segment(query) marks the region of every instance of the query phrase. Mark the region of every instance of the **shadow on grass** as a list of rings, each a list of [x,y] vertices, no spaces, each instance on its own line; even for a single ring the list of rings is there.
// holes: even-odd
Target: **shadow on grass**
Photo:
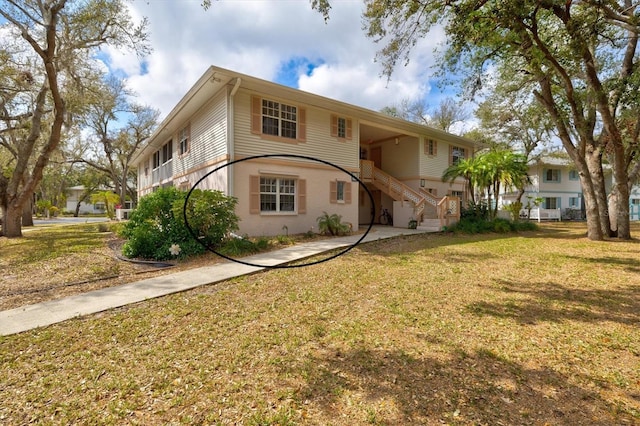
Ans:
[[[547,424],[562,425],[585,424],[593,425],[632,424],[637,419],[603,399],[596,391],[569,384],[570,378],[553,370],[545,368],[533,368],[499,357],[491,349],[481,348],[472,353],[457,350],[450,360],[441,360],[427,357],[419,358],[399,351],[389,352],[364,349],[355,349],[345,352],[330,352],[309,361],[305,376],[307,380],[306,387],[299,390],[301,399],[314,403],[329,417],[335,416],[337,410],[348,418],[366,418],[370,424]]]
[[[610,290],[585,290],[567,286],[552,282],[522,283],[511,280],[497,280],[497,285],[505,292],[529,296],[527,299],[494,303],[488,302],[479,302],[468,305],[467,310],[476,315],[488,315],[500,318],[511,318],[522,324],[533,324],[541,322],[560,322],[568,320],[593,323],[605,321],[609,321],[627,325],[638,325],[640,321],[640,286],[629,285],[623,288],[617,288]]]
[[[595,264],[608,265],[616,265],[624,267],[626,271],[634,273],[640,273],[640,264],[637,259],[633,259],[618,257],[608,256],[604,257],[600,257],[568,256],[567,254],[566,258]],[[640,274],[636,281],[640,284]]]

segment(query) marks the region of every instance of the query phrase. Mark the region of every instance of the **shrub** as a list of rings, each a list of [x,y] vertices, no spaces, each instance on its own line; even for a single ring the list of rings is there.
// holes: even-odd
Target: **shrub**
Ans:
[[[470,218],[488,221],[489,217],[489,209],[486,203],[482,202],[476,203],[470,203],[467,207],[462,209],[460,214],[461,220],[466,218]]]
[[[350,229],[349,225],[341,222],[342,216],[334,213],[330,215],[326,212],[323,212],[323,215],[317,218],[320,233],[324,234],[328,234],[332,236],[336,236],[343,235],[349,233]]]
[[[447,230],[456,233],[471,234],[488,233],[490,232],[503,233],[538,230],[536,223],[525,221],[517,221],[513,222],[506,219],[497,218],[491,221],[476,217],[469,217],[461,218],[460,221],[448,228]]]
[[[522,210],[523,206],[522,202],[516,201],[506,206],[505,208],[509,213],[511,217],[511,218],[514,222],[519,220],[520,218],[520,211]]]
[[[234,212],[237,199],[225,196],[221,191],[213,191],[193,190],[185,207],[187,192],[180,191],[174,187],[161,189],[140,199],[138,206],[132,213],[129,220],[123,227],[120,233],[127,241],[123,247],[123,254],[128,257],[137,257],[158,260],[166,260],[173,256],[169,248],[178,246],[180,258],[202,253],[206,250],[203,244],[210,248],[218,247],[230,232],[238,229],[238,218]],[[198,240],[190,233],[182,212],[186,212],[188,223]]]

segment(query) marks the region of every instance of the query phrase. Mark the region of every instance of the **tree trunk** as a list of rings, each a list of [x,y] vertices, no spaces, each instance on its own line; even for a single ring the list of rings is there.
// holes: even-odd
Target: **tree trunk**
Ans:
[[[615,216],[617,237],[623,240],[627,240],[631,239],[630,226],[629,203],[630,192],[629,183],[629,177],[625,155],[625,151],[621,142],[615,149],[613,159],[614,183],[614,190],[612,191],[616,198],[616,218]]]
[[[75,208],[74,215],[72,216],[77,217],[79,216],[79,212],[81,205],[82,201],[78,201]]]
[[[22,223],[22,212],[23,210],[21,206],[16,206],[12,203],[9,203],[3,210],[4,214],[2,224],[3,222],[3,233],[5,237],[11,238],[15,238],[22,237],[22,231],[21,233]]]
[[[34,226],[33,217],[33,200],[31,197],[30,200],[27,202],[25,204],[22,211],[22,225],[23,227]]]
[[[585,154],[585,158],[589,173],[591,177],[591,187],[593,192],[595,207],[598,212],[597,218],[601,231],[602,238],[612,236],[612,232],[609,217],[607,194],[605,187],[604,175],[602,167],[601,155],[599,150],[588,150]],[[589,207],[587,203],[587,220],[589,220]],[[587,200],[585,196],[585,204]],[[583,189],[584,191],[584,182]]]

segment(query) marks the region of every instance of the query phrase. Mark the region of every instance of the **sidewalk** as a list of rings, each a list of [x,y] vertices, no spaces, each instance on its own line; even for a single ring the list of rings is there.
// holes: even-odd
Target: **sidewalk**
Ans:
[[[73,318],[91,314],[195,288],[201,286],[212,284],[232,278],[261,271],[268,268],[352,245],[362,237],[361,234],[300,244],[275,251],[242,258],[245,262],[263,266],[250,266],[230,261],[210,266],[188,270],[113,287],[102,289],[55,300],[25,306],[5,311],[0,311],[0,335],[5,336],[61,322]],[[362,243],[400,236],[424,233],[425,231],[386,227],[373,227]]]

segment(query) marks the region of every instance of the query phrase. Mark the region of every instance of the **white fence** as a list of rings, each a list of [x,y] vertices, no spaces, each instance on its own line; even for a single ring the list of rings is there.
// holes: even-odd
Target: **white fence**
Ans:
[[[543,220],[556,220],[561,221],[562,219],[561,209],[550,209],[534,208],[530,210],[530,215],[528,210],[525,209],[521,210],[520,215],[521,218],[527,218],[531,220],[536,220],[539,222]]]

